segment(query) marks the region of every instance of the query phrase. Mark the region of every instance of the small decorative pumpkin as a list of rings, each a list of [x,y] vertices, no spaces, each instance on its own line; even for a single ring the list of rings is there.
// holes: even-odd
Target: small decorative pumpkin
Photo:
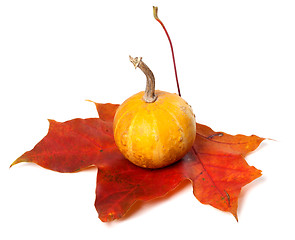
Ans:
[[[134,58],[130,57],[130,61],[134,64],[135,68],[139,67],[143,71],[147,78],[146,88],[145,92],[140,92],[132,96],[123,102],[117,110],[114,119],[113,125],[115,142],[119,149],[126,158],[136,165],[145,168],[159,168],[167,166],[181,159],[191,148],[194,142],[196,134],[196,124],[194,115],[190,106],[179,95],[161,91],[155,91],[155,80],[152,72],[141,58]]]

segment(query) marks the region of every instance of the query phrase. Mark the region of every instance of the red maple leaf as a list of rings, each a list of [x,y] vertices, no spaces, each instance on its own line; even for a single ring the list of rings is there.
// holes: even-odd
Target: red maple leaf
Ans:
[[[256,149],[264,139],[254,135],[250,136],[238,135],[234,136],[219,132],[215,132],[208,127],[197,123],[197,131],[195,143],[191,150],[179,162],[164,168],[151,170],[138,167],[126,160],[115,145],[113,134],[112,121],[116,110],[119,105],[111,104],[101,104],[95,103],[100,118],[76,119],[60,123],[49,119],[50,125],[48,133],[32,150],[25,153],[13,162],[12,166],[21,162],[33,162],[45,168],[60,172],[76,172],[95,165],[98,169],[95,206],[102,221],[111,221],[122,217],[137,200],[146,201],[163,196],[175,188],[185,179],[189,179],[192,183],[195,197],[203,204],[209,204],[218,209],[232,213],[237,218],[238,199],[241,188],[261,175],[261,171],[247,164],[244,158],[246,154]]]

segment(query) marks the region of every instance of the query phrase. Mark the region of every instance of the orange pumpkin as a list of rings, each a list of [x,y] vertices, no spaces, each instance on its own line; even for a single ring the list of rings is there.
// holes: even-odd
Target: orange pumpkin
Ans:
[[[194,115],[190,106],[178,95],[162,91],[155,91],[155,86],[154,77],[150,69],[142,62],[141,58],[129,58],[135,67],[139,67],[147,76],[147,84],[146,91],[137,93],[123,102],[117,110],[114,119],[114,136],[116,144],[124,156],[133,163],[138,166],[146,168],[160,168],[171,164],[182,158],[191,148],[194,142],[196,134],[196,124]]]

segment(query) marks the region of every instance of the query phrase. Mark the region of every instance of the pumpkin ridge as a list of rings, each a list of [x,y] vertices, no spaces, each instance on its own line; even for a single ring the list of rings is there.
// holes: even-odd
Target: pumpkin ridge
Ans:
[[[119,118],[119,120],[118,118],[115,125],[114,134],[115,136],[117,128],[117,127],[121,121],[124,116],[132,111],[141,104],[143,103],[139,102],[136,102],[135,100],[135,105],[131,106],[129,110],[124,112]],[[123,107],[126,108],[126,106]]]
[[[158,149],[160,148],[158,147],[163,145],[160,137],[158,123],[157,125],[156,117],[154,113],[155,112],[151,112],[151,113],[153,117],[153,127],[155,130],[156,146],[156,148],[153,153],[153,158],[160,159],[162,154],[162,152]]]
[[[180,128],[182,137],[184,137],[183,134],[183,128],[179,121],[178,120],[175,114],[172,113],[165,108],[165,106],[161,105],[159,105],[159,109],[160,109],[166,112],[174,119],[176,124],[179,130]],[[175,107],[175,105],[170,103],[167,103],[167,105],[169,105]]]
[[[131,154],[133,155],[128,157],[134,158],[133,148],[132,143],[133,132],[134,128],[134,124],[138,116],[138,111],[133,117],[132,122],[131,122],[127,131],[128,133],[128,137],[126,146],[127,146],[129,154],[130,153],[133,153]]]

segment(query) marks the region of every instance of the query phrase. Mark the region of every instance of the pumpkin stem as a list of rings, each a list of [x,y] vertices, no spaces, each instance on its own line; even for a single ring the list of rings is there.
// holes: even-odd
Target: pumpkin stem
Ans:
[[[143,97],[143,100],[148,103],[152,103],[156,101],[157,97],[157,96],[155,93],[155,78],[152,72],[146,64],[142,61],[142,57],[131,58],[133,57],[129,56],[129,57],[130,61],[132,62],[135,68],[139,67],[146,76],[147,80],[146,82],[146,86],[145,93]]]

